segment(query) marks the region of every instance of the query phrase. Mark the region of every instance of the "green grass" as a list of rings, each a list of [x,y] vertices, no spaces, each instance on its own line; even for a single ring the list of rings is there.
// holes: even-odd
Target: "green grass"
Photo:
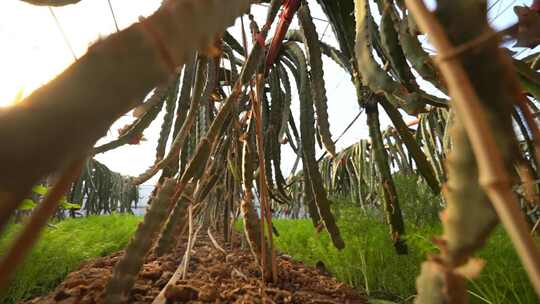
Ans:
[[[81,262],[95,257],[104,256],[121,249],[125,246],[134,232],[138,222],[143,218],[130,215],[109,215],[107,216],[93,216],[77,219],[68,219],[54,224],[56,228],[47,227],[41,238],[28,257],[26,261],[18,271],[7,293],[0,299],[0,303],[14,303],[20,300],[43,294],[55,288],[68,273],[78,268]],[[7,230],[6,234],[0,238],[0,254],[4,253],[9,243],[20,229],[22,225],[12,225]]]
[[[383,215],[378,209],[362,210],[346,201],[339,201],[333,206],[346,247],[343,251],[336,251],[326,233],[317,234],[310,220],[273,220],[281,236],[274,238],[280,251],[287,253],[311,266],[321,260],[333,275],[342,281],[367,291],[371,297],[390,300],[400,303],[411,303],[415,293],[415,280],[426,254],[436,250],[430,240],[432,236],[441,232],[437,217],[441,201],[411,179],[396,177],[399,195],[406,220],[407,238],[410,254],[406,256],[397,256],[389,239],[388,227],[383,221]],[[47,228],[26,262],[18,272],[5,297],[0,299],[0,303],[14,303],[19,300],[43,294],[53,289],[71,271],[75,270],[83,261],[119,250],[127,244],[141,218],[129,215],[109,215],[67,220],[55,223],[56,228]],[[512,303],[522,304],[537,303],[537,298],[505,232],[499,227],[492,235],[484,249],[479,252],[479,256],[488,262],[480,277],[469,284],[471,303],[485,304]],[[13,224],[0,239],[0,255],[5,251],[9,242],[21,227]]]
[[[419,272],[421,262],[425,260],[426,253],[436,251],[430,240],[433,235],[440,233],[440,228],[437,224],[422,226],[408,225],[407,238],[410,254],[405,256],[397,256],[389,239],[388,228],[383,222],[363,214],[358,208],[349,206],[340,207],[338,224],[347,247],[341,252],[335,249],[326,233],[317,234],[310,220],[274,220],[275,225],[281,235],[275,238],[278,249],[309,265],[313,265],[319,260],[323,262],[331,273],[342,281],[365,290],[369,293],[370,297],[390,300],[402,303],[411,303],[415,293],[415,279]],[[487,261],[487,265],[479,277],[470,284],[471,303],[537,303],[538,300],[530,283],[508,238],[502,228],[498,228],[478,255]]]

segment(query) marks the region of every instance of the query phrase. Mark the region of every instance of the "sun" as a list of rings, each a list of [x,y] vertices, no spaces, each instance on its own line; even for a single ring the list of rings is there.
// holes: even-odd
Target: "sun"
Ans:
[[[65,45],[55,28],[47,9],[31,6],[21,2],[12,2],[1,8],[0,15],[0,39],[2,46],[0,53],[0,107],[5,108],[17,103],[64,70],[73,60],[65,49]],[[25,15],[33,21],[33,26],[27,26],[17,16]]]
[[[9,107],[15,105],[19,103],[24,99],[25,95],[25,89],[26,88],[22,87],[16,92],[15,96],[14,96],[10,98],[8,97],[4,98],[4,97],[0,99],[0,108],[5,107]]]
[[[23,101],[25,97],[30,94],[43,83],[47,82],[50,78],[56,76],[48,72],[46,68],[36,65],[32,68],[32,64],[24,64],[29,61],[22,57],[17,57],[13,54],[8,54],[7,58],[11,58],[11,62],[3,58],[0,61],[0,66],[4,66],[0,74],[0,108],[12,106]]]
[[[0,108],[8,107],[20,102],[34,90],[42,84],[46,82],[58,72],[48,68],[58,60],[51,56],[49,61],[43,61],[38,58],[37,54],[30,49],[25,45],[16,40],[11,40],[7,37],[0,37],[9,42],[9,43],[2,51],[0,58],[0,66],[2,66],[0,73]]]
[[[9,46],[3,49],[0,58],[0,66],[2,66],[0,73],[0,108],[9,107],[22,101],[35,90],[55,77],[71,64],[73,59],[61,53],[57,54],[50,50],[29,46],[16,40],[10,42]]]
[[[46,7],[29,5],[21,1],[1,1],[0,18],[0,108],[7,107],[29,95],[36,89],[53,79],[76,60],[70,51],[71,47],[77,57],[82,56],[90,45],[101,37],[106,36],[116,31],[113,23],[109,16],[109,8],[105,2],[97,1],[82,1],[76,5],[59,8],[54,8],[54,17]],[[138,0],[123,4],[115,3],[121,28],[126,27],[138,20],[139,16],[147,16],[155,11],[162,1],[156,0]]]

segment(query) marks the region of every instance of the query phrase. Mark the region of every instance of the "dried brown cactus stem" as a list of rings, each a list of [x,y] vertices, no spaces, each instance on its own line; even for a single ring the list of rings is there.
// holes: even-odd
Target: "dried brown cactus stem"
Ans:
[[[285,52],[291,59],[298,68],[298,71],[291,69],[296,78],[300,99],[300,128],[302,148],[302,161],[306,169],[304,173],[309,175],[310,186],[313,192],[316,205],[320,216],[330,236],[335,247],[342,250],[345,246],[345,243],[341,237],[340,232],[330,208],[331,201],[328,199],[326,191],[324,187],[315,156],[314,123],[315,125],[313,104],[311,98],[311,93],[310,84],[308,78],[306,59],[300,47],[295,43],[288,42],[284,47]]]
[[[455,148],[450,152],[446,164],[449,172],[444,194],[448,202],[448,206],[441,216],[444,230],[443,238],[445,243],[444,248],[447,256],[443,257],[449,265],[456,267],[465,263],[473,251],[483,246],[485,240],[497,222],[496,215],[485,194],[478,190],[481,186],[478,181],[478,167],[461,121],[457,116],[451,134]]]
[[[417,130],[417,139],[421,139],[422,144],[423,142],[423,150],[436,175],[437,179],[441,182],[443,182],[446,180],[445,175],[443,172],[443,164],[441,163],[436,150],[437,149],[435,136],[431,128],[430,121],[430,113],[424,113],[419,116],[419,120]]]
[[[304,163],[303,168],[303,172],[304,172],[303,176],[304,198],[304,204],[307,205],[309,214],[312,221],[314,227],[318,227],[321,220],[319,212],[315,203],[313,190],[311,187],[311,182],[309,176],[307,173],[307,167]]]
[[[252,113],[255,119],[255,135],[258,155],[259,171],[259,191],[261,206],[261,229],[260,237],[262,246],[261,250],[263,273],[264,278],[277,283],[278,279],[275,248],[273,246],[272,222],[269,201],[269,190],[267,186],[265,158],[265,150],[269,149],[264,144],[263,132],[262,127],[263,123],[261,114],[262,106],[263,84],[263,74],[256,74],[256,89],[254,98],[252,100]],[[264,234],[264,227],[267,228],[268,243]],[[268,252],[270,258],[268,260]]]
[[[180,87],[176,117],[173,129],[173,139],[180,131],[189,110],[191,99],[191,93],[195,77],[197,66],[198,58],[196,52],[192,52],[183,69],[182,78]]]
[[[399,133],[395,132],[391,132],[393,133],[388,135],[388,140],[391,141],[392,137],[395,142],[394,146],[401,159],[402,164],[406,167],[404,169],[407,174],[411,174],[413,169],[412,164],[414,158],[409,155],[403,147],[407,147],[407,152],[409,149],[402,138]],[[407,134],[411,135],[410,139],[419,149],[419,145],[414,142],[414,138],[407,128]],[[433,188],[434,193],[438,193]],[[440,192],[440,187],[437,188]],[[408,135],[404,135],[404,137],[406,136]]]
[[[155,119],[157,117],[163,106],[164,100],[167,94],[167,85],[162,85],[157,87],[156,87],[152,94],[145,103],[135,108],[134,113],[139,109],[144,108],[144,112],[138,119],[133,122],[127,131],[118,137],[118,138],[100,146],[95,147],[92,153],[94,155],[107,152],[108,151],[129,143],[133,140],[141,136],[143,132]]]
[[[270,71],[269,79],[270,89],[270,95],[272,102],[269,118],[269,122],[270,126],[268,132],[269,134],[267,142],[264,143],[270,155],[270,159],[264,161],[273,163],[274,174],[277,188],[275,195],[280,197],[283,200],[288,201],[289,199],[285,189],[284,190],[286,182],[281,170],[281,146],[279,138],[279,135],[282,124],[283,115],[289,111],[284,109],[284,106],[290,106],[287,104],[284,105],[284,93],[281,89],[281,82],[279,68],[275,68]]]
[[[361,80],[364,85],[369,87],[372,91],[378,94],[386,94],[390,101],[395,103],[409,114],[413,115],[425,111],[425,104],[429,101],[425,98],[421,98],[421,94],[413,91],[409,92],[405,86],[395,81],[375,60],[372,52],[379,49],[378,32],[373,31],[377,26],[374,21],[370,8],[369,1],[365,0],[355,0],[356,37],[355,44],[355,61],[358,67],[356,72],[360,74]],[[361,88],[356,89],[361,91]]]
[[[377,4],[381,13],[380,30],[380,40],[381,47],[384,51],[392,69],[397,79],[410,91],[414,91],[418,90],[418,86],[408,64],[399,41],[397,30],[397,26],[400,21],[399,15],[393,4],[393,1],[387,0],[376,1]]]
[[[171,78],[173,79],[170,83],[165,101],[165,114],[160,133],[156,150],[156,162],[164,158],[165,152],[170,133],[171,133],[173,121],[175,115],[176,103],[177,97],[179,90],[180,73],[178,73]]]
[[[399,203],[396,189],[391,174],[388,162],[388,156],[382,138],[380,128],[377,97],[373,94],[369,94],[364,102],[364,105],[367,117],[367,124],[369,128],[369,132],[372,143],[372,148],[378,173],[381,183],[381,190],[383,194],[384,207],[388,223],[390,227],[390,236],[397,254],[408,254],[408,248],[403,237],[405,233],[405,227]]]
[[[448,177],[443,193],[448,206],[441,216],[444,232],[440,241],[441,255],[430,259],[423,263],[421,275],[417,279],[418,298],[415,303],[465,303],[466,295],[465,277],[459,274],[459,267],[466,265],[470,261],[476,261],[469,258],[476,249],[482,247],[488,236],[497,223],[497,217],[486,195],[479,189],[477,165],[464,129],[460,120],[457,117],[451,131],[454,147],[447,159]],[[435,302],[433,298],[442,299]]]
[[[158,238],[156,243],[155,252],[157,256],[161,256],[167,253],[176,246],[176,241],[179,239],[178,236],[182,229],[185,223],[186,213],[186,208],[189,202],[184,195],[191,195],[193,191],[192,187],[187,187],[184,191],[185,194],[181,195],[178,201],[173,204],[173,209],[170,213],[164,226]]]
[[[462,57],[444,56],[455,50],[442,25],[447,28],[454,24],[451,38],[454,43],[465,43],[464,39],[470,40],[489,29],[485,12],[485,1],[475,1],[441,2],[439,8],[444,14],[439,15],[442,24],[432,15],[421,1],[406,0],[407,5],[421,29],[426,32],[441,56],[446,59],[436,62],[446,80],[456,113],[461,122],[470,142],[471,151],[478,165],[478,180],[508,233],[536,291],[540,296],[540,255],[534,241],[528,232],[528,228],[510,188],[510,178],[507,171],[512,165],[511,159],[513,134],[507,135],[513,129],[508,124],[511,111],[504,109],[512,106],[517,81],[509,66],[510,62],[498,48],[497,41],[484,44],[483,48],[472,53],[462,54]],[[494,78],[501,83],[493,84]],[[489,81],[485,81],[485,76],[489,77]],[[454,151],[458,145],[454,144]]]
[[[230,242],[230,238],[231,228],[234,225],[231,225],[231,217],[233,210],[233,206],[235,198],[236,190],[235,188],[237,183],[233,174],[228,170],[226,170],[225,175],[225,196],[223,212],[222,216],[222,220],[223,226],[222,235],[224,242],[228,244]],[[227,154],[230,155],[233,151],[237,151],[236,142],[235,141],[231,150],[227,151]]]
[[[352,67],[349,61],[341,51],[326,43],[322,41],[318,41],[318,43],[322,53],[323,54],[333,60],[337,64],[344,70],[352,75]],[[286,40],[289,40],[304,43],[305,39],[303,32],[299,30],[293,29],[289,29],[285,37]]]
[[[393,105],[389,103],[385,97],[380,98],[380,103],[390,118],[400,137],[406,145],[407,149],[412,156],[420,172],[434,193],[440,193],[440,186],[435,175],[433,168],[429,163],[425,155],[422,151],[418,144],[414,139],[408,128],[404,122],[402,117],[398,110]]]
[[[312,95],[314,100],[315,110],[317,115],[316,120],[322,143],[327,152],[333,156],[335,156],[336,152],[335,145],[332,139],[328,118],[327,99],[324,78],[321,50],[319,43],[318,36],[308,5],[304,1],[298,11],[298,19],[303,32],[304,44],[309,54],[308,59],[311,70],[311,78],[310,76]]]
[[[249,81],[262,62],[265,54],[259,44],[255,44],[249,56],[237,81],[233,87],[233,90],[218,113],[208,131],[205,139],[207,143],[208,153],[211,147],[215,146],[216,142],[223,133],[228,127],[232,121],[228,117],[233,109],[235,109],[237,100],[242,93],[242,86]],[[259,221],[252,205],[252,195],[251,190],[253,178],[253,173],[251,169],[243,170],[244,174],[249,174],[242,179],[245,181],[244,188],[244,206],[243,210],[247,210],[244,214],[245,228],[248,233],[248,238],[253,249],[254,253],[259,252],[261,247],[258,241],[259,232],[248,228],[253,227],[253,224],[257,227]],[[244,165],[252,166],[251,161],[244,161]],[[188,166],[184,174],[190,170]],[[246,157],[246,152],[243,157]],[[181,183],[184,178],[181,178]]]
[[[127,299],[127,294],[135,282],[138,273],[144,262],[144,258],[152,245],[154,239],[167,215],[168,206],[170,203],[176,183],[173,179],[166,179],[155,200],[151,203],[144,220],[138,227],[133,238],[128,245],[124,255],[116,265],[113,271],[113,275],[106,286],[104,298],[104,303],[125,303]]]
[[[175,195],[181,197],[170,207],[173,209],[169,216],[164,228],[157,242],[156,250],[156,254],[160,256],[167,253],[176,246],[176,241],[179,239],[177,234],[185,224],[186,210],[190,200],[190,196],[194,198],[194,202],[201,202],[209,191],[209,187],[213,186],[216,180],[217,174],[206,174],[200,179],[201,173],[196,173],[203,171],[206,166],[206,162],[210,152],[208,140],[203,138],[198,147],[193,158],[187,168],[183,173],[178,184]],[[208,171],[215,171],[216,162],[214,161],[208,167]],[[193,182],[200,178],[197,189],[193,189]],[[189,182],[190,179],[194,179],[192,183]]]
[[[262,246],[260,241],[260,237],[261,231],[259,223],[260,221],[255,210],[253,203],[253,193],[248,191],[243,194],[244,195],[240,204],[240,207],[244,223],[244,232],[251,250],[253,254],[256,258],[259,265],[263,265],[262,264],[263,257],[261,256]]]
[[[417,37],[410,33],[408,18],[405,16],[398,26],[399,27],[398,32],[401,47],[407,59],[415,70],[419,73],[421,77],[430,82],[441,91],[445,93],[447,92],[446,88],[441,83],[439,74],[435,67],[432,59],[427,52],[423,49],[421,44]]]
[[[157,162],[144,172],[137,177],[134,178],[133,183],[139,185],[145,182],[157,173],[161,169],[175,159],[194,125],[198,109],[199,109],[203,93],[206,74],[206,69],[208,65],[208,61],[205,57],[199,56],[196,69],[194,85],[189,110],[178,133],[176,135],[171,146],[170,150],[165,158],[161,160],[157,158]]]
[[[261,243],[261,239],[260,235],[264,232],[261,231],[260,221],[253,205],[253,194],[252,190],[254,178],[254,164],[253,155],[255,148],[253,147],[250,138],[245,138],[242,149],[242,183],[243,197],[240,204],[240,208],[244,223],[244,231],[250,248],[254,256],[261,267],[263,258],[261,254],[263,246]],[[252,136],[254,131],[254,122],[253,118],[250,118],[247,131],[247,137]],[[270,260],[270,256],[268,253],[266,261]]]

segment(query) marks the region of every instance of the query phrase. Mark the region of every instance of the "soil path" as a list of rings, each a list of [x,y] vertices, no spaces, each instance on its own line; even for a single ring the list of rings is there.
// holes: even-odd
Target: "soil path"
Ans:
[[[279,279],[278,284],[266,284],[265,297],[261,295],[262,285],[260,279],[260,271],[254,261],[252,254],[247,250],[241,250],[239,240],[228,246],[220,245],[225,249],[225,253],[215,248],[207,235],[201,233],[193,249],[185,281],[179,280],[165,292],[167,303],[318,303],[362,304],[367,303],[364,296],[352,288],[338,281],[320,269],[307,266],[284,255],[278,255]],[[37,303],[85,304],[102,303],[104,287],[111,275],[112,268],[124,252],[118,252],[111,255],[86,262],[78,270],[73,272],[52,292],[47,295],[24,302],[24,304]],[[147,258],[144,267],[140,273],[134,287],[130,292],[128,303],[151,303],[172,276],[178,267],[184,254],[185,244],[170,254],[157,258],[151,254]],[[223,244],[219,238],[216,242]]]

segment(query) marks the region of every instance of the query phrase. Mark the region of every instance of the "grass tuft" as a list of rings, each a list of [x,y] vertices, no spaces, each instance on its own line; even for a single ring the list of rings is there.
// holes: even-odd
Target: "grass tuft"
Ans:
[[[60,222],[54,223],[54,227],[48,227],[22,266],[17,272],[8,290],[0,298],[0,303],[10,304],[25,299],[44,294],[55,288],[65,277],[70,272],[77,269],[82,262],[95,257],[104,256],[123,248],[128,242],[142,218],[138,216],[113,214],[106,216],[91,216],[83,218],[69,219]],[[0,255],[6,251],[10,243],[22,226],[18,224],[9,226],[6,232],[0,239]]]
[[[409,255],[396,255],[389,236],[389,230],[382,220],[367,215],[358,208],[340,201],[338,225],[346,244],[345,250],[339,251],[334,247],[327,233],[317,233],[308,219],[294,220],[273,220],[274,224],[281,233],[279,237],[274,238],[278,249],[307,264],[314,266],[318,261],[322,261],[330,272],[340,280],[366,291],[370,297],[389,300],[401,303],[412,303],[416,292],[415,281],[420,271],[420,265],[426,258],[426,254],[436,252],[436,248],[431,241],[432,236],[441,234],[440,224],[418,226],[414,223],[407,225],[407,234],[406,238],[410,251]],[[470,303],[494,304],[503,303],[538,303],[536,295],[508,237],[502,227],[498,227],[478,256],[487,261],[486,267],[476,279],[469,283]]]

